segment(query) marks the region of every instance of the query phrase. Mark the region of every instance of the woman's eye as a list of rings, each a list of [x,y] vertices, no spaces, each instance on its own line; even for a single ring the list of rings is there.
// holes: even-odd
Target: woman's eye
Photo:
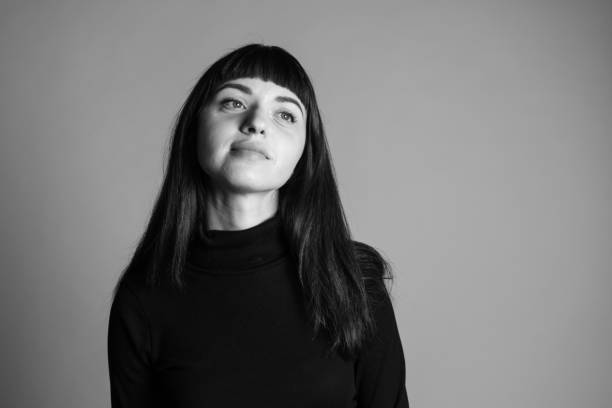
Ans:
[[[229,109],[243,109],[245,105],[241,102],[235,99],[226,99],[221,102],[221,104],[224,108]]]
[[[286,111],[280,113],[281,120],[282,119],[288,121],[292,123],[295,123],[296,120],[294,115],[288,112],[284,112]]]

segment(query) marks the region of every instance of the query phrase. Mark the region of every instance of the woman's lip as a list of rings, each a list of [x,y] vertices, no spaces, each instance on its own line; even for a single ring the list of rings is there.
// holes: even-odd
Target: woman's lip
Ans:
[[[231,151],[245,151],[257,153],[259,155],[263,158],[268,159],[268,158],[264,153],[260,151],[255,149],[245,148],[232,148]]]

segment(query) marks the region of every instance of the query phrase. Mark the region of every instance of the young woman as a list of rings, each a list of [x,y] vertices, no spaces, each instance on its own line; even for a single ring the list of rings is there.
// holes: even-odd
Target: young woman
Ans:
[[[351,239],[335,181],[332,163],[311,81],[298,61],[281,47],[252,44],[236,49],[213,64],[200,78],[182,107],[174,130],[165,177],[147,229],[115,289],[108,330],[108,357],[113,408],[166,407],[264,407],[407,408],[404,355],[391,301],[384,280],[392,278],[388,264],[374,248]]]

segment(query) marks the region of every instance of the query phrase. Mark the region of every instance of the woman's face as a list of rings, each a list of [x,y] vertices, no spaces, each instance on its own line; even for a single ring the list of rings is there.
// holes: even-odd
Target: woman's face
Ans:
[[[208,104],[203,107],[199,120],[197,139],[197,155],[200,166],[210,177],[217,188],[236,193],[259,192],[279,189],[289,179],[304,149],[306,133],[306,110],[299,98],[291,91],[270,81],[266,81],[256,78],[241,78],[222,83]]]

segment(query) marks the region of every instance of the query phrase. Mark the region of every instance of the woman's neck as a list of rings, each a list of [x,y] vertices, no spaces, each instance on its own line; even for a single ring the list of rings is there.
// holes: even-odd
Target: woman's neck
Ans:
[[[244,230],[260,224],[274,216],[278,209],[278,189],[273,191],[242,193],[218,193],[209,195],[206,207],[206,227],[210,230]]]

